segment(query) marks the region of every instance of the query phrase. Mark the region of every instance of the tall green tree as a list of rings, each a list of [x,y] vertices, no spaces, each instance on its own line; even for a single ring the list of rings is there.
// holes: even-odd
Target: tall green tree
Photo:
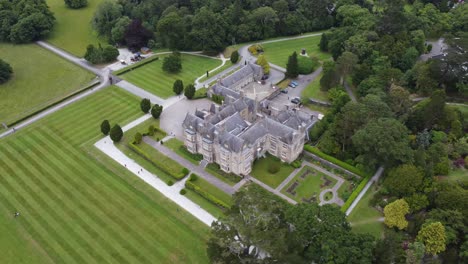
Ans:
[[[392,195],[395,195],[401,197],[405,196],[409,196],[416,192],[421,190],[424,178],[424,174],[422,170],[413,165],[408,164],[404,164],[397,167],[389,171],[387,176],[384,181],[384,185]]]
[[[446,246],[445,241],[446,240],[445,227],[439,222],[433,222],[431,223],[427,223],[423,225],[417,236],[417,240],[423,243],[425,247],[426,253],[436,255],[446,250]]]
[[[406,228],[408,226],[408,222],[405,218],[406,214],[410,213],[409,212],[409,206],[407,202],[403,199],[399,199],[385,206],[384,211],[385,218],[384,222],[388,227],[393,228],[391,227],[396,227],[401,230]]]
[[[111,128],[109,135],[110,133],[110,135],[111,140],[115,143],[118,142],[122,139],[123,135],[123,131],[119,125],[117,124]]]
[[[0,60],[0,84],[2,84],[8,81],[11,77],[13,73],[13,69],[12,68],[8,63],[1,59]]]
[[[106,0],[100,4],[97,9],[92,20],[92,24],[94,29],[101,35],[110,38],[111,36],[111,32],[113,27],[122,15],[122,6],[115,1],[110,0]]]
[[[358,62],[358,58],[355,54],[346,51],[338,58],[337,63],[337,68],[340,74],[341,78],[341,83],[344,84],[345,78],[347,75],[351,73],[355,66]]]
[[[163,106],[158,104],[156,104],[152,107],[151,112],[151,116],[152,114],[153,118],[158,119],[160,116],[163,110]]]
[[[151,103],[149,99],[147,98],[143,98],[140,103],[140,110],[141,108],[142,112],[147,113],[150,111],[151,107]]]
[[[184,48],[184,41],[186,33],[186,29],[184,21],[180,15],[176,12],[171,12],[166,14],[158,21],[157,26],[157,31],[159,34],[164,45],[169,48],[173,50],[179,50]]]
[[[258,56],[256,63],[257,64],[261,66],[263,70],[264,74],[269,74],[270,70],[270,66],[268,62],[263,54],[262,54]]]
[[[226,30],[227,26],[223,17],[221,14],[213,12],[207,7],[203,7],[197,11],[193,18],[192,23],[192,28],[191,35],[195,40],[193,48],[197,48],[207,52],[221,52],[226,45],[225,41],[226,39]]]
[[[173,86],[173,90],[176,95],[179,95],[183,92],[184,88],[183,81],[179,79],[178,79],[174,82]]]
[[[193,84],[189,84],[185,87],[184,91],[184,95],[189,99],[192,99],[194,97],[195,93],[196,90],[194,85]]]
[[[162,68],[165,72],[172,73],[177,73],[181,71],[182,70],[182,66],[181,57],[180,53],[176,52],[174,52],[174,53],[168,56],[164,57]]]
[[[293,54],[289,56],[286,68],[286,76],[290,78],[296,78],[299,74],[299,69],[297,53],[295,52],[293,52]]]
[[[230,59],[233,64],[237,63],[239,59],[239,54],[237,50],[233,51],[235,52],[232,52]]]
[[[409,144],[409,132],[407,128],[397,120],[390,118],[382,118],[368,122],[366,126],[356,132],[352,137],[353,145],[360,154],[358,158],[362,164],[368,164],[372,166],[379,164],[390,166],[400,163],[404,163],[411,162],[413,158],[413,152]]]
[[[101,124],[101,131],[104,135],[108,135],[110,131],[111,127],[110,128],[110,124],[108,120],[104,120]]]

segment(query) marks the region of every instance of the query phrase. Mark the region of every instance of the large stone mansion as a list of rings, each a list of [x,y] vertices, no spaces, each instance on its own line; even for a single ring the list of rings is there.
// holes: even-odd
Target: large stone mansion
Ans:
[[[289,163],[297,159],[302,151],[308,131],[317,120],[311,115],[297,109],[289,109],[282,111],[270,111],[268,97],[277,92],[270,83],[262,82],[261,78],[263,74],[261,67],[253,64],[248,64],[229,76],[221,80],[210,88],[208,94],[211,96],[215,94],[224,98],[221,106],[214,104],[208,110],[198,110],[193,114],[188,112],[182,125],[184,132],[184,143],[189,152],[202,154],[204,159],[209,163],[216,162],[223,171],[245,176],[251,173],[253,162],[256,158],[263,157],[267,152],[277,157],[282,161]]]

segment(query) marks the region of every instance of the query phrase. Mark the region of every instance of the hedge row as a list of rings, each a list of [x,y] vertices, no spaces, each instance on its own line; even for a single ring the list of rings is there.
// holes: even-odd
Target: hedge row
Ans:
[[[135,69],[140,67],[144,65],[159,59],[159,57],[157,56],[151,56],[153,57],[143,59],[143,60],[133,64],[120,70],[115,71],[114,74],[117,75],[121,75]]]
[[[178,180],[182,179],[183,178],[189,173],[188,169],[184,168],[179,172],[175,172],[168,167],[165,163],[156,158],[151,157],[150,155],[143,151],[143,150],[133,143],[129,144],[132,150],[143,157],[165,173],[174,178]]]
[[[304,145],[304,150],[316,155],[321,158],[326,160],[339,166],[355,174],[364,177],[368,176],[365,173],[353,166],[347,163],[337,159],[322,152],[317,148],[309,145]]]
[[[230,208],[230,206],[211,194],[207,192],[198,186],[196,185],[191,181],[186,181],[185,186],[186,188],[191,190],[195,192],[200,195],[207,200],[212,203],[223,208],[228,209]]]
[[[37,110],[21,118],[16,120],[6,124],[9,127],[13,126],[30,118],[46,110],[63,102],[96,86],[100,84],[102,82],[98,81],[87,86],[82,89],[76,91],[56,101]]]
[[[371,177],[369,176],[368,176],[364,178],[358,186],[351,194],[344,204],[341,208],[342,213],[343,212],[346,212],[351,205],[369,181]]]

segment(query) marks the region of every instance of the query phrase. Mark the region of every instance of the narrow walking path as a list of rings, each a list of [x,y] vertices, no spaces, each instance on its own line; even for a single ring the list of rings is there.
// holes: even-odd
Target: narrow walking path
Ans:
[[[268,191],[284,199],[290,203],[294,205],[298,203],[297,202],[278,191],[269,186],[255,178],[251,176],[249,176],[248,179],[249,180],[259,185]]]
[[[303,163],[302,166],[299,168],[297,168],[277,187],[274,189],[277,191],[281,191],[297,174],[300,170],[302,170],[305,165]]]
[[[204,170],[201,166],[197,166],[187,160],[163,145],[149,137],[143,137],[143,141],[151,146],[166,156],[173,160],[177,162],[199,176],[215,186],[221,190],[231,195],[235,192],[234,188]]]
[[[363,189],[359,194],[358,196],[353,202],[346,212],[346,216],[349,216],[353,210],[359,202],[370,187],[373,183],[378,181],[382,174],[383,174],[384,168],[382,165],[381,167],[379,167],[375,174],[372,177]]]
[[[169,186],[155,175],[146,170],[133,160],[129,158],[114,145],[111,139],[107,136],[94,144],[97,148],[131,172],[136,176],[148,184],[178,205],[183,208],[205,224],[211,226],[212,222],[217,220],[215,217],[203,209],[198,205],[179,193],[182,188],[184,188],[184,183],[179,183],[172,186]]]

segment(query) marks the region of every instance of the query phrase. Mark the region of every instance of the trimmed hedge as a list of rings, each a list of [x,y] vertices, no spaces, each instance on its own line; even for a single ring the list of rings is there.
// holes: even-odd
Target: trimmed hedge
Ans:
[[[186,168],[182,168],[180,172],[175,172],[169,168],[166,164],[158,159],[156,159],[152,157],[136,145],[134,143],[130,143],[130,148],[138,154],[142,156],[165,173],[174,178],[178,180],[179,180],[185,177],[188,173],[184,173],[186,172]]]
[[[317,148],[309,145],[305,145],[303,149],[313,154],[317,155],[317,156],[343,168],[344,169],[349,171],[360,176],[364,177],[368,176],[365,173],[353,166],[349,164],[337,159],[322,152]]]
[[[346,212],[351,205],[365,186],[369,181],[371,177],[372,176],[368,176],[364,178],[358,186],[351,194],[344,204],[341,208],[342,213],[343,212]]]
[[[186,181],[185,186],[186,188],[191,190],[202,196],[202,197],[216,205],[226,209],[228,209],[231,207],[216,197],[209,193],[204,190],[190,181]]]
[[[145,59],[144,59],[141,61],[133,64],[120,70],[115,71],[114,74],[117,75],[121,75],[135,69],[140,67],[144,65],[159,59],[159,57],[157,56],[152,56],[152,57]]]
[[[181,189],[179,193],[182,195],[185,195],[186,193],[186,189]]]

